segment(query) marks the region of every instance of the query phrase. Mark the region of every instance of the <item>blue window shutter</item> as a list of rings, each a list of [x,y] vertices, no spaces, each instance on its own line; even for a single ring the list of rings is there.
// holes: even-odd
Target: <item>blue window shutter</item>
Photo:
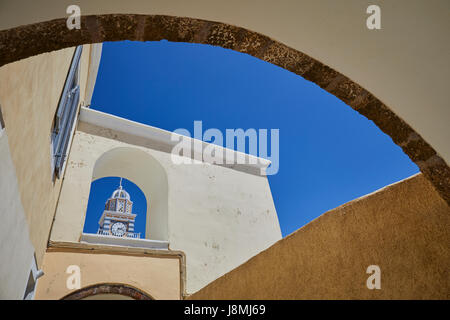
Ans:
[[[75,51],[69,71],[56,113],[54,121],[54,126],[52,132],[52,136],[53,166],[55,175],[59,178],[61,177],[63,167],[67,156],[68,148],[79,102],[80,89],[78,83],[78,68],[83,46],[78,46]]]

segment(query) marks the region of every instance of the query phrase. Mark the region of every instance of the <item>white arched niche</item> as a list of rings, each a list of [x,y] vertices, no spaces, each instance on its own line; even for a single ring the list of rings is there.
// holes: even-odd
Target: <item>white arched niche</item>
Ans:
[[[136,148],[124,147],[119,147],[108,151],[101,155],[96,162],[93,171],[92,181],[102,178],[112,176],[116,176],[125,178],[136,184],[143,192],[147,200],[146,226],[145,239],[167,241],[168,239],[168,181],[166,172],[162,165],[151,155],[143,151]]]

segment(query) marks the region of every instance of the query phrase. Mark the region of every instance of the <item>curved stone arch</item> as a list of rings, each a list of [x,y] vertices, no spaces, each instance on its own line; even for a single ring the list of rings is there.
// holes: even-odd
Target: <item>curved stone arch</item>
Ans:
[[[99,283],[82,288],[70,293],[60,299],[63,300],[81,300],[93,296],[102,294],[127,296],[135,300],[154,300],[154,298],[149,294],[137,288],[130,285],[117,283]]]
[[[105,177],[116,176],[125,178],[131,181],[137,185],[145,195],[147,202],[146,225],[146,239],[168,241],[168,180],[165,168],[150,154],[137,148],[129,147],[117,147],[104,152],[96,161],[93,170],[92,181]]]
[[[393,142],[400,146],[413,162],[417,164],[423,174],[428,178],[444,200],[450,205],[450,169],[444,159],[413,129],[387,106],[372,94],[342,74],[305,54],[268,37],[243,28],[222,23],[191,18],[160,15],[116,14],[81,16],[81,29],[68,30],[65,18],[52,20],[6,30],[0,32],[0,66],[35,55],[78,45],[111,41],[129,40],[142,41],[158,41],[164,39],[175,42],[187,42],[214,45],[248,54],[288,70],[318,85],[375,123],[381,130],[392,138]]]

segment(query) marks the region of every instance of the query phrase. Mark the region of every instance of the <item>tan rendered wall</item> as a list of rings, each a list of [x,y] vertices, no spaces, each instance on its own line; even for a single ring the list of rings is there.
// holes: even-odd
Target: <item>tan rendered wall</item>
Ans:
[[[112,283],[125,284],[139,289],[156,299],[180,299],[180,260],[176,257],[161,257],[99,253],[92,253],[92,251],[69,250],[65,249],[59,250],[52,249],[44,255],[43,266],[44,276],[39,279],[35,299],[60,299],[76,289],[68,290],[66,284],[69,275],[66,271],[69,265],[76,265],[80,267],[81,288],[100,283]]]
[[[420,174],[332,210],[295,232],[193,295],[191,299],[392,299],[420,299],[427,298],[450,299],[450,210],[446,203],[439,197],[426,179]],[[366,286],[367,277],[366,270],[369,265],[378,265],[381,269],[381,290],[369,290]]]
[[[7,132],[11,156],[14,164],[20,193],[20,197],[30,229],[30,239],[36,251],[36,255],[39,265],[44,254],[61,185],[60,179],[53,183],[51,173],[51,164],[50,137],[52,122],[66,78],[74,51],[74,47],[62,50],[44,54],[16,62],[0,68],[0,102]],[[81,63],[80,87],[85,89],[89,57],[90,44],[84,47]],[[80,101],[84,100],[84,90],[81,91]]]

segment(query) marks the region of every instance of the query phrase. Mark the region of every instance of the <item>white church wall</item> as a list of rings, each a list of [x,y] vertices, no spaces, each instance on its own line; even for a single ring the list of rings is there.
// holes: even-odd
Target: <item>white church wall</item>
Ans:
[[[187,276],[187,292],[192,293],[197,291],[214,279],[230,271],[281,239],[281,233],[267,178],[242,172],[228,168],[207,164],[198,165],[171,165],[169,172],[169,234],[170,248],[186,252]]]
[[[79,130],[75,135],[67,166],[65,178],[51,236],[51,242],[78,242],[82,232],[89,195],[90,185],[93,179],[109,175],[122,176],[132,181],[141,188],[150,203],[147,219],[147,229],[152,240],[151,224],[155,224],[164,230],[164,225],[151,219],[152,202],[163,198],[161,194],[167,193],[167,237],[170,249],[183,251],[186,255],[187,280],[186,285],[186,293],[193,293],[281,239],[281,233],[267,178],[240,170],[205,163],[176,165],[172,162],[171,155],[165,148],[164,143],[147,137],[133,135],[122,130],[134,122],[114,117],[122,124],[115,129],[107,125],[112,116],[95,111],[83,109],[80,117]],[[167,176],[167,190],[164,182],[163,174],[155,174],[157,165],[148,159],[154,159],[163,169]],[[97,116],[97,125],[87,124],[86,119],[91,112]],[[162,130],[139,124],[141,130],[157,131],[161,134]],[[152,183],[160,188],[149,189]],[[104,127],[100,126],[103,117]]]
[[[1,259],[0,268],[0,299],[23,299],[33,259],[34,249],[29,238],[29,231],[23,207],[21,202],[17,179],[14,166],[11,158],[7,136],[5,130],[0,128],[0,193],[2,196],[0,203],[0,255]]]

